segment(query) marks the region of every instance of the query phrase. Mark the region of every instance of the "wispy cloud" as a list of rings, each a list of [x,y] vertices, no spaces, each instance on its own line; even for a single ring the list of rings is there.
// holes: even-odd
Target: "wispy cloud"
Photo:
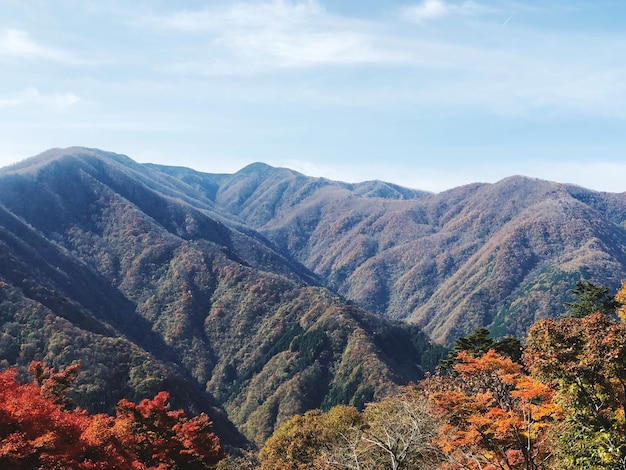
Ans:
[[[419,22],[425,20],[440,18],[449,14],[450,8],[447,4],[440,0],[425,0],[420,4],[415,6],[407,7],[403,10],[405,17],[411,20]]]
[[[144,15],[139,25],[181,47],[172,49],[170,55],[160,57],[159,70],[184,76],[226,76],[255,77],[255,83],[221,84],[230,90],[229,99],[242,101],[299,101],[331,106],[391,106],[400,103],[465,112],[469,109],[505,115],[521,115],[539,110],[546,113],[579,112],[612,116],[626,114],[626,70],[619,67],[612,57],[619,57],[626,38],[616,34],[599,36],[572,31],[543,31],[516,20],[502,29],[511,14],[541,15],[547,12],[510,0],[488,2],[473,0],[426,0],[398,9],[400,17],[392,15],[364,20],[332,12],[316,0],[271,0],[220,4],[199,10],[185,10],[159,15]],[[359,67],[376,80],[352,81],[346,87],[339,78],[330,83],[310,77],[305,81],[294,81],[284,70],[331,69]],[[453,17],[473,20],[456,22],[453,27],[441,21],[436,30],[420,27],[424,22]],[[268,75],[275,80],[258,81]]]
[[[273,29],[280,28],[291,29],[298,25],[308,25],[312,19],[326,21],[328,14],[324,7],[315,0],[310,0],[303,2],[292,2],[284,0],[274,0],[269,2],[249,3],[239,3],[197,11],[184,10],[168,16],[149,18],[149,22],[163,26],[188,32],[209,31],[218,31],[235,28]]]
[[[43,45],[34,41],[26,31],[14,29],[8,29],[0,34],[0,54],[3,54],[25,59],[40,59],[71,64],[79,63],[80,61],[67,52],[63,50]]]
[[[434,20],[449,16],[456,15],[470,16],[494,11],[494,9],[475,2],[471,0],[467,0],[461,3],[454,3],[443,0],[424,0],[416,5],[408,6],[401,9],[401,13],[404,18],[410,21],[420,23],[431,20]]]
[[[24,105],[29,104],[34,104],[50,106],[58,108],[66,108],[76,104],[80,101],[80,98],[76,95],[72,93],[54,93],[48,94],[42,93],[37,89],[33,87],[29,87],[24,90],[5,96],[0,96],[0,107],[7,107]]]
[[[494,54],[474,45],[426,37],[392,21],[372,20],[366,21],[331,13],[315,0],[302,1],[273,0],[268,2],[240,3],[196,11],[184,10],[164,16],[154,16],[142,19],[143,24],[184,34],[192,34],[199,45],[193,50],[185,49],[167,65],[167,69],[182,73],[197,73],[211,75],[247,74],[261,71],[309,67],[369,65],[376,66],[392,65],[460,69],[471,63],[470,69],[485,67],[487,59],[493,58]],[[455,14],[472,15],[495,10],[470,0],[456,5],[439,0],[426,0],[420,5],[400,9],[405,20]]]
[[[394,54],[374,43],[375,37],[369,34],[365,22],[333,15],[315,0],[297,2],[275,0],[270,2],[252,3],[241,3],[229,6],[195,11],[181,11],[168,16],[152,17],[146,21],[151,25],[187,33],[195,33],[205,38],[207,60],[197,68],[209,74],[219,73],[230,66],[236,70],[255,68],[287,68],[342,64],[374,63],[394,60]],[[190,61],[177,63],[178,69],[187,71],[195,65]],[[243,67],[236,67],[232,58],[236,58]]]

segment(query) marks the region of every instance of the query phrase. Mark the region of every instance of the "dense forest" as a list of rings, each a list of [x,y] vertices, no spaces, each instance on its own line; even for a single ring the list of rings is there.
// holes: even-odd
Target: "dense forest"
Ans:
[[[620,394],[621,332],[619,301],[609,296],[626,276],[626,194],[599,193],[572,186],[514,176],[495,184],[475,184],[434,195],[377,181],[351,184],[304,176],[289,170],[254,164],[232,175],[208,174],[181,168],[136,163],[128,157],[94,149],[54,149],[0,171],[0,364],[5,400],[0,411],[4,468],[273,468],[490,468],[615,468],[622,459]],[[384,423],[393,423],[399,439],[383,442],[382,435],[393,435]],[[42,422],[41,409],[52,418]]]
[[[626,318],[626,282],[614,298],[608,295],[608,289],[580,281],[574,291],[576,301],[568,303],[568,313],[558,319],[541,320],[532,325],[523,347],[520,341],[493,341],[483,328],[466,338],[460,338],[439,373],[382,400],[368,404],[362,412],[352,407],[336,406],[327,412],[311,411],[293,418],[278,429],[268,440],[260,454],[260,467],[264,469],[454,469],[494,470],[499,469],[626,469]]]
[[[277,423],[309,409],[344,403],[360,407],[402,385],[419,379],[436,365],[445,348],[434,344],[417,326],[382,318],[366,311],[322,286],[316,276],[249,228],[222,215],[212,203],[190,187],[119,155],[84,149],[49,153],[0,171],[0,359],[5,367],[15,367],[23,375],[31,361],[40,361],[59,370],[78,361],[82,365],[73,388],[67,393],[83,408],[93,413],[113,413],[120,398],[138,403],[167,389],[173,406],[193,414],[208,413],[223,443],[234,446],[259,445],[272,433]]]
[[[436,373],[363,407],[336,405],[325,411],[318,409],[295,415],[276,429],[258,453],[239,449],[228,455],[223,451],[206,415],[187,418],[182,410],[170,410],[166,391],[136,404],[124,399],[118,403],[114,416],[103,414],[91,415],[77,407],[66,396],[76,377],[78,364],[57,372],[36,361],[29,366],[32,382],[20,383],[13,368],[0,374],[0,386],[4,400],[0,404],[0,463],[3,468],[152,469],[397,469],[508,469],[626,469],[626,281],[614,297],[608,294],[608,289],[580,281],[574,291],[575,301],[567,303],[567,313],[558,319],[544,319],[533,324],[524,343],[511,337],[494,341],[485,328],[459,339]]]

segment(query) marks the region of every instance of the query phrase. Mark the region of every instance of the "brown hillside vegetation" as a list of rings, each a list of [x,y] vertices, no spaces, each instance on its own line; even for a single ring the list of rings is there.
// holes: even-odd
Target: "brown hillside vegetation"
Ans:
[[[514,358],[483,347],[493,343],[481,330],[456,342],[448,373],[438,373],[413,386],[405,387],[398,393],[368,404],[363,412],[344,406],[333,407],[328,412],[312,411],[294,417],[275,431],[260,452],[261,468],[320,469],[380,469],[498,470],[626,469],[626,392],[625,388],[626,328],[623,302],[626,298],[626,281],[614,299],[604,288],[582,283],[577,286],[576,300],[568,305],[568,314],[557,320],[546,319],[535,322],[531,327],[522,356]]]
[[[311,272],[239,222],[229,220],[212,202],[162,171],[150,170],[122,156],[84,149],[52,152],[0,172],[0,184],[1,328],[0,353],[6,365],[26,366],[33,359],[58,367],[80,360],[82,367],[74,397],[89,410],[108,413],[123,396],[137,401],[168,389],[174,406],[183,406],[193,412],[208,411],[223,443],[243,445],[240,433],[260,444],[277,424],[306,409],[347,403],[359,406],[423,376],[425,370],[433,368],[442,354],[417,327],[392,322],[367,313],[323,288]]]
[[[422,333],[422,328],[440,342],[446,343],[486,325],[497,338],[509,332],[522,337],[536,320],[560,315],[575,283],[583,277],[613,288],[626,276],[626,194],[604,194],[577,187],[515,176],[494,184],[473,184],[434,195],[381,182],[350,184],[303,176],[293,171],[256,163],[232,175],[206,174],[183,168],[139,164],[124,156],[91,149],[55,149],[0,171],[0,360],[23,371],[33,359],[58,368],[80,360],[82,365],[73,397],[92,412],[111,412],[121,397],[139,401],[168,389],[173,405],[194,413],[207,412],[224,444],[244,445],[246,438],[259,444],[292,415],[339,404],[362,406],[424,376],[446,354]]]
[[[580,279],[590,279],[615,289],[626,274],[626,194],[601,193],[574,186],[516,176],[491,184],[473,184],[437,194],[418,192],[364,194],[352,185],[305,177],[289,170],[251,166],[232,176],[217,179],[208,174],[204,180],[214,183],[213,200],[255,228],[318,275],[330,287],[366,309],[387,317],[408,320],[421,326],[436,340],[447,343],[483,325],[500,334],[523,335],[536,319],[559,315],[573,285]]]

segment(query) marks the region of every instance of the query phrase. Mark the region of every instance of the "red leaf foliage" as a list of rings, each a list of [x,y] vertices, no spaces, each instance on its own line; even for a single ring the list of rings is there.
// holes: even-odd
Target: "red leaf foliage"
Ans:
[[[144,400],[138,405],[126,400],[119,401],[115,417],[100,414],[92,416],[82,409],[70,409],[64,394],[76,375],[79,366],[71,366],[57,373],[39,363],[33,363],[29,369],[35,378],[33,383],[21,383],[16,380],[16,372],[13,368],[0,373],[0,468],[8,470],[33,469],[76,469],[95,470],[99,469],[140,470],[174,469],[183,468],[192,470],[214,468],[217,462],[225,457],[220,448],[218,437],[211,431],[211,423],[205,414],[189,419],[182,410],[172,411],[168,409],[169,394],[161,392],[153,400]]]

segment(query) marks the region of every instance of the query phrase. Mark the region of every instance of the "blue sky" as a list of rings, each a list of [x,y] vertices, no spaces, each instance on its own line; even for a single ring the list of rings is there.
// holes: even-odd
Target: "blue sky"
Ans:
[[[138,161],[187,166],[210,173],[233,172],[257,160],[311,174],[350,182],[378,179],[436,192],[470,182],[494,182],[509,175],[520,174],[615,192],[626,191],[626,1],[621,0],[448,0],[384,1],[358,0],[178,1],[0,0],[0,167],[55,147],[89,146],[125,154]]]

